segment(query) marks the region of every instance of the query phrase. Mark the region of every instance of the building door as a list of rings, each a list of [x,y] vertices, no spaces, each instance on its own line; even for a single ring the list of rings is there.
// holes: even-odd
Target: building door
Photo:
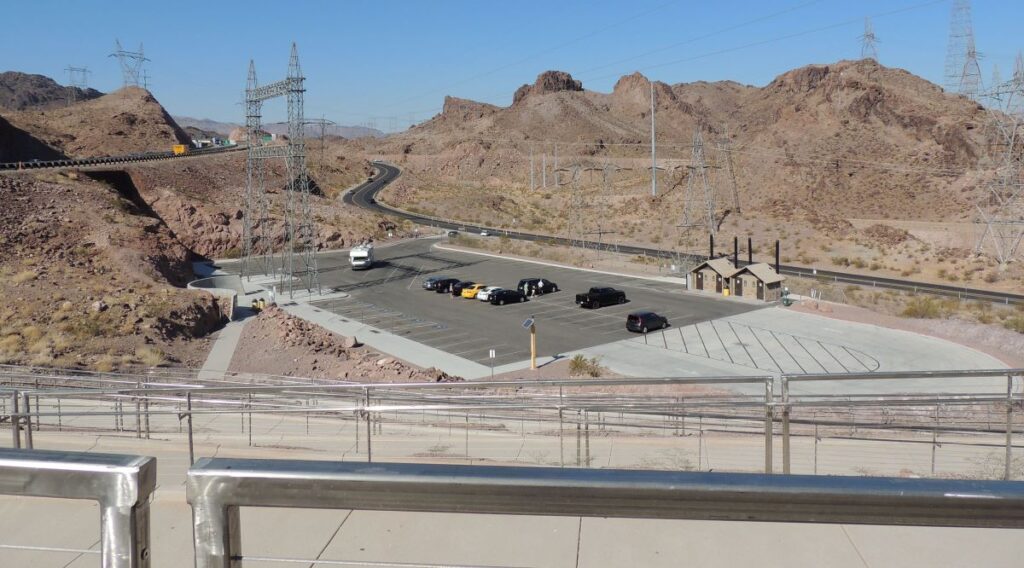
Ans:
[[[764,299],[764,293],[765,295],[764,287],[764,283],[758,279],[757,284],[757,299],[762,300]]]
[[[742,296],[743,292],[743,280],[740,276],[733,279],[733,289],[734,287],[733,294],[736,296]]]
[[[695,276],[696,281],[695,288],[698,290],[704,290],[704,276],[702,271],[696,271]]]
[[[721,293],[723,289],[723,279],[721,275],[716,275],[716,292]]]

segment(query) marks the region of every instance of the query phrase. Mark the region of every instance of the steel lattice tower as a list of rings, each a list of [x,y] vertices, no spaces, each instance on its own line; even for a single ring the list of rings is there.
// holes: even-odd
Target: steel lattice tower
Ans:
[[[122,70],[123,80],[123,86],[139,86],[140,82],[141,72],[144,62],[149,61],[144,55],[143,45],[141,43],[137,52],[132,52],[124,50],[120,44],[119,40],[115,40],[116,50],[108,57],[116,57]]]
[[[682,227],[687,228],[695,228],[704,227],[712,235],[717,232],[717,205],[715,193],[711,185],[707,171],[709,167],[705,161],[703,135],[699,124],[694,132],[691,162],[684,200],[684,215]]]
[[[873,25],[870,18],[865,18],[865,23],[864,32],[860,39],[862,40],[861,59],[870,59],[877,62],[878,60],[877,45],[878,41],[873,29]]]
[[[975,253],[991,252],[1002,268],[1017,258],[1024,235],[1024,59],[1019,55],[1013,77],[1007,82],[994,86],[985,96],[996,133],[1004,151],[998,160],[993,178],[987,187],[988,193],[976,207],[978,215],[976,222],[980,229],[975,248]]]
[[[74,104],[77,100],[77,94],[78,90],[84,91],[88,86],[88,76],[90,72],[87,67],[77,67],[69,65],[65,70],[68,75],[68,89],[67,93],[68,101],[68,105]]]
[[[981,90],[982,82],[981,72],[978,60],[980,56],[976,49],[971,12],[971,5],[970,0],[955,0],[952,7],[950,29],[945,70],[945,87],[947,91],[962,94],[971,98],[976,98]]]
[[[265,190],[262,160],[272,158],[285,158],[288,184],[285,199],[284,235],[280,261],[280,283],[282,292],[287,291],[293,298],[295,278],[299,278],[308,292],[321,292],[316,254],[317,236],[310,195],[308,174],[306,166],[304,103],[304,81],[297,53],[297,47],[293,42],[286,79],[262,86],[257,86],[254,63],[250,63],[248,87],[246,91],[246,122],[249,146],[247,156],[246,217],[244,243],[243,275],[251,275],[250,266],[261,261],[265,266],[264,274],[272,274],[271,244],[267,234],[267,198]],[[269,146],[263,144],[260,123],[262,102],[277,97],[286,97],[288,118],[288,141],[286,145]]]
[[[583,235],[584,231],[584,212],[585,202],[580,188],[581,166],[577,163],[568,169],[571,171],[569,209],[567,219],[567,237],[571,248],[579,247],[584,248],[586,244]]]

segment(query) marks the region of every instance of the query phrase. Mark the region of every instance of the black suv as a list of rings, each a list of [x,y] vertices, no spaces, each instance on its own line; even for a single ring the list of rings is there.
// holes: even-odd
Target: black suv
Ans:
[[[459,283],[459,280],[455,278],[446,278],[435,281],[433,290],[437,293],[441,293],[450,292],[452,287],[458,283]]]
[[[438,283],[442,281],[449,280],[448,278],[441,276],[427,277],[422,283],[422,288],[426,290],[436,290]]]
[[[489,302],[493,305],[503,305],[507,303],[523,302],[527,301],[526,295],[522,292],[518,290],[513,290],[503,289],[491,293],[489,297]]]
[[[460,281],[456,283],[451,286],[451,294],[455,296],[460,296],[464,288],[472,286],[476,283],[475,282],[466,280],[468,281]]]
[[[644,312],[635,312],[628,315],[626,323],[626,329],[633,332],[648,333],[648,331],[665,328],[669,326],[668,319],[653,312],[646,311]]]
[[[539,295],[554,292],[558,292],[559,288],[555,282],[541,278],[527,278],[519,281],[517,290],[526,295]]]

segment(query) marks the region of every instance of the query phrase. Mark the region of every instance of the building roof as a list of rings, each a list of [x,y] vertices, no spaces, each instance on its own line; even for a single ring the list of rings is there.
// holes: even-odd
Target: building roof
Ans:
[[[714,271],[725,278],[729,278],[738,271],[727,257],[718,258],[707,260],[695,267],[693,270],[695,272],[705,267],[711,268]]]
[[[735,272],[738,274],[744,272],[748,272],[766,284],[776,283],[784,281],[785,277],[778,274],[771,265],[764,263],[756,263],[747,266]]]

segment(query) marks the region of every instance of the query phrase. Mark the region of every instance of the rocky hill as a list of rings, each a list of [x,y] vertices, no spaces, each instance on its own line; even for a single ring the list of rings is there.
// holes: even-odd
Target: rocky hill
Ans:
[[[59,159],[63,157],[62,153],[40,141],[28,133],[14,126],[0,115],[0,163],[7,162],[30,161],[34,159],[43,160]]]
[[[0,72],[0,108],[11,110],[46,109],[67,106],[70,94],[74,93],[74,99],[79,102],[85,101],[101,97],[103,93],[91,88],[82,89],[75,87],[62,86],[52,79],[43,75],[31,74],[13,71]]]
[[[175,144],[187,144],[191,139],[147,90],[136,87],[127,87],[98,98],[68,107],[41,111],[27,110],[1,113],[10,123],[51,147],[71,157],[89,157],[119,155],[149,151],[167,151]]]

